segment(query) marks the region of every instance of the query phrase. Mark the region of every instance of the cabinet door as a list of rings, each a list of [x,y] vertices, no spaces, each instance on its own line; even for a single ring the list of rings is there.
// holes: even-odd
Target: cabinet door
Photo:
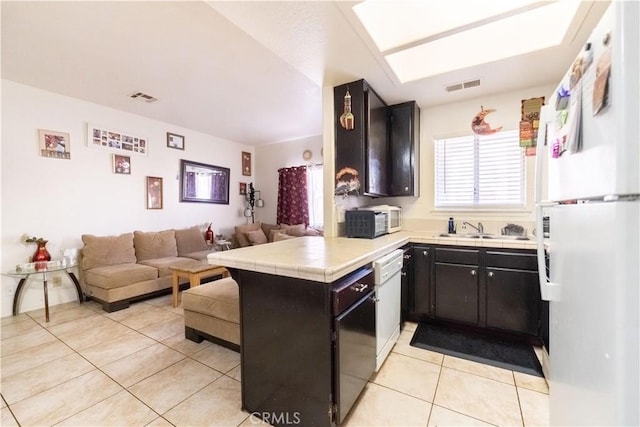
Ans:
[[[537,272],[533,271],[507,269],[487,267],[487,327],[495,328],[537,336],[539,329],[539,321],[541,313],[541,299]]]
[[[390,196],[419,196],[419,167],[417,163],[419,159],[419,144],[420,110],[415,101],[389,106],[390,132],[389,140],[390,150]]]
[[[384,196],[388,195],[389,154],[388,133],[388,118],[387,107],[383,100],[369,86],[365,91],[365,114],[369,113],[365,126],[365,145],[366,149],[365,166],[365,185],[364,194],[374,196]]]
[[[444,319],[458,321],[467,323],[477,325],[479,321],[478,296],[479,278],[477,265],[461,265],[435,262],[435,317]]]
[[[414,300],[414,311],[416,314],[432,316],[433,311],[433,307],[431,287],[431,278],[433,251],[431,247],[423,246],[415,246],[413,250],[414,264],[414,290],[413,294]]]
[[[414,311],[414,298],[413,294],[414,286],[414,257],[412,247],[404,248],[403,261],[403,265],[401,273],[401,317],[402,321],[406,320],[409,313]]]
[[[364,79],[339,86],[334,88],[335,151],[335,169],[336,173],[335,194],[351,194],[360,195],[364,192],[365,180],[365,96],[365,86]],[[354,121],[345,122],[346,127],[341,124],[341,117],[350,106]],[[345,100],[348,91],[350,98]]]

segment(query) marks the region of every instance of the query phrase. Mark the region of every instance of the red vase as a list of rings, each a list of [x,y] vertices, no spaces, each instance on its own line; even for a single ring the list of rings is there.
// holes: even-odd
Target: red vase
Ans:
[[[47,262],[51,260],[51,256],[47,250],[46,245],[48,241],[41,241],[37,243],[37,248],[31,260],[35,263],[36,270],[41,270],[46,268]]]

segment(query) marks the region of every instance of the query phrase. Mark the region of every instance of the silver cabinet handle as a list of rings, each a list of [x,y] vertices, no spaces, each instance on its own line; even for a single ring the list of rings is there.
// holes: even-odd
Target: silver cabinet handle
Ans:
[[[351,289],[357,292],[363,292],[368,288],[368,284],[357,283],[351,287]]]
[[[493,272],[489,272],[488,275],[488,277],[494,277],[495,275],[495,273]]]
[[[405,255],[402,257],[405,259],[410,259],[411,257],[411,255],[407,255],[409,254]]]
[[[473,277],[474,276],[476,275],[476,270],[471,270],[470,273]]]
[[[401,272],[401,276],[407,276],[407,273],[405,272]]]
[[[423,255],[428,256],[428,250],[424,250],[423,253]]]

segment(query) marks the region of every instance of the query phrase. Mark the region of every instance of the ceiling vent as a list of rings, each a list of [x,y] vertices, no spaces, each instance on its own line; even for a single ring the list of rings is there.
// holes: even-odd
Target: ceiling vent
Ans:
[[[467,89],[480,86],[480,79],[474,79],[476,80],[472,80],[464,82],[454,84],[446,86],[445,89],[448,92],[459,91],[457,90]]]
[[[157,98],[154,97],[150,95],[146,94],[142,92],[136,92],[130,95],[130,97],[134,99],[139,99],[149,103],[157,101]]]

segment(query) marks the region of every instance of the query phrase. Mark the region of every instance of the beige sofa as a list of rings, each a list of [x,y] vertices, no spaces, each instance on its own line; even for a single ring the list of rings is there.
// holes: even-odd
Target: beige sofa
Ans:
[[[259,222],[248,224],[235,227],[235,232],[232,237],[232,246],[235,248],[240,247],[253,246],[303,236],[318,236],[322,234],[319,231],[305,226],[304,224],[292,225],[283,224],[279,225]]]
[[[101,303],[105,311],[112,312],[129,307],[131,302],[159,294],[172,289],[172,273],[169,267],[193,264],[195,260],[206,261],[206,256],[210,251],[199,228],[195,226],[187,229],[152,232],[137,231],[116,236],[106,236],[82,235],[83,246],[81,254],[81,279],[86,296]]]

